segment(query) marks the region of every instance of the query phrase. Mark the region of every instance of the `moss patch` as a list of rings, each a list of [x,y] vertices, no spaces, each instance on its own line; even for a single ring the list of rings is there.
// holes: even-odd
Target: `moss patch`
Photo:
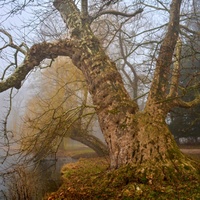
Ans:
[[[128,165],[117,170],[112,171],[108,170],[108,160],[105,158],[91,158],[89,159],[81,159],[76,163],[68,164],[62,167],[63,186],[56,192],[51,194],[44,198],[46,200],[84,200],[132,200],[136,199],[141,200],[157,199],[161,200],[163,199],[184,200],[188,199],[193,200],[200,199],[200,176],[199,174],[188,176],[187,178],[181,174],[174,175],[174,171],[169,168],[162,169],[154,167],[152,170],[145,170],[145,167],[141,166]],[[164,173],[168,173],[167,179],[158,177],[156,175],[156,170],[158,170],[158,175],[160,170],[164,170]]]

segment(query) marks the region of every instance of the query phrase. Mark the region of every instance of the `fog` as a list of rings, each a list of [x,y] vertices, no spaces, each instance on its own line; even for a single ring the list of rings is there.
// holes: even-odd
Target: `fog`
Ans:
[[[6,189],[8,189],[9,181],[16,177],[16,172],[14,176],[13,171],[23,166],[28,172],[31,167],[35,167],[33,163],[28,163],[28,158],[23,156],[20,151],[20,147],[19,143],[20,135],[22,130],[22,126],[24,122],[23,118],[27,108],[27,104],[29,100],[35,96],[39,91],[38,82],[40,72],[36,71],[36,72],[29,75],[28,79],[24,81],[22,88],[19,90],[14,89],[6,91],[0,94],[0,103],[1,107],[0,118],[0,185],[0,199],[6,199],[5,194],[6,196]],[[47,162],[41,165],[37,170],[42,170],[42,168],[49,167],[49,163]],[[52,160],[50,164],[52,167]]]

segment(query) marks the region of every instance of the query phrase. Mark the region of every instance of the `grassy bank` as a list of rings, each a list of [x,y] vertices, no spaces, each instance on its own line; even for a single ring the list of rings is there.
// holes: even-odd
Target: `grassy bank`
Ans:
[[[159,183],[159,182],[150,183],[145,179],[141,178],[137,179],[134,175],[134,169],[131,165],[114,171],[108,171],[108,158],[103,158],[93,157],[91,158],[82,158],[77,162],[64,165],[61,171],[63,183],[59,190],[46,196],[44,199],[47,200],[115,200],[149,200],[153,199],[166,200],[170,199],[175,200],[200,200],[200,188],[199,179],[195,179],[188,177],[188,179],[183,182],[178,181],[174,182]],[[92,152],[87,152],[86,155],[90,154]],[[198,159],[198,155],[196,155],[195,159]],[[76,155],[80,155],[79,153]]]
[[[56,192],[49,195],[44,199],[53,200],[100,200],[134,200],[132,199],[141,200],[156,199],[163,200],[174,199],[184,200],[195,200],[200,199],[200,188],[198,180],[194,179],[189,179],[182,182],[177,181],[176,183],[170,182],[172,183],[166,182],[165,184],[155,183],[150,183],[145,179],[136,179],[133,175],[134,168],[128,167],[120,168],[119,170],[111,171],[107,170],[108,168],[108,161],[104,158],[90,158],[88,159],[80,159],[77,163],[69,164],[63,166],[62,171],[63,184],[61,188]]]

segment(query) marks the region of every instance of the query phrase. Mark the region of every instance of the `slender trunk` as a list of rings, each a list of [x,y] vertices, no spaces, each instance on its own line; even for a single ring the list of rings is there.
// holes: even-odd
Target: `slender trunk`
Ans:
[[[88,0],[81,0],[81,10],[82,16],[83,18],[87,18],[88,16]]]
[[[161,101],[166,98],[168,94],[169,82],[171,74],[170,66],[172,65],[172,60],[174,52],[175,47],[178,39],[179,31],[180,10],[180,8],[182,0],[173,0],[171,5],[170,12],[170,18],[168,26],[168,29],[161,46],[159,52],[159,54],[157,60],[155,72],[150,91],[148,98],[147,105],[146,107],[151,107],[152,101],[153,99],[154,103],[153,104],[156,102]]]

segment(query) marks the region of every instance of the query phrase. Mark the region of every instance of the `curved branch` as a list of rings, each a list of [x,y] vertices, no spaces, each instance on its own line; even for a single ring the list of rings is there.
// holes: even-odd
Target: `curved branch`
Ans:
[[[83,144],[84,144],[94,150],[99,156],[103,156],[108,155],[108,149],[107,145],[102,142],[101,140],[94,136],[86,133],[82,134],[78,131],[80,130],[73,130],[70,136],[68,136],[72,139],[82,143]]]
[[[101,16],[106,14],[110,14],[118,16],[119,15],[125,17],[133,17],[137,15],[138,14],[143,12],[143,10],[144,9],[140,8],[138,10],[133,13],[129,13],[131,14],[121,12],[114,10],[108,10],[102,11],[98,13],[97,14],[97,15],[92,17],[92,21],[93,20]]]
[[[10,75],[7,79],[0,81],[0,92],[2,92],[10,88],[14,87],[18,90],[21,86],[21,82],[25,79],[26,76],[32,69],[40,64],[40,62],[47,58],[53,59],[59,56],[67,56],[72,57],[75,51],[73,48],[72,42],[69,40],[63,40],[65,41],[60,40],[59,42],[53,43],[47,43],[45,42],[33,45],[30,49],[25,58],[22,64],[14,71],[12,75]]]
[[[184,108],[190,108],[196,106],[200,104],[200,96],[197,97],[193,100],[188,102],[184,101],[181,99],[177,99],[175,100],[173,105]]]

